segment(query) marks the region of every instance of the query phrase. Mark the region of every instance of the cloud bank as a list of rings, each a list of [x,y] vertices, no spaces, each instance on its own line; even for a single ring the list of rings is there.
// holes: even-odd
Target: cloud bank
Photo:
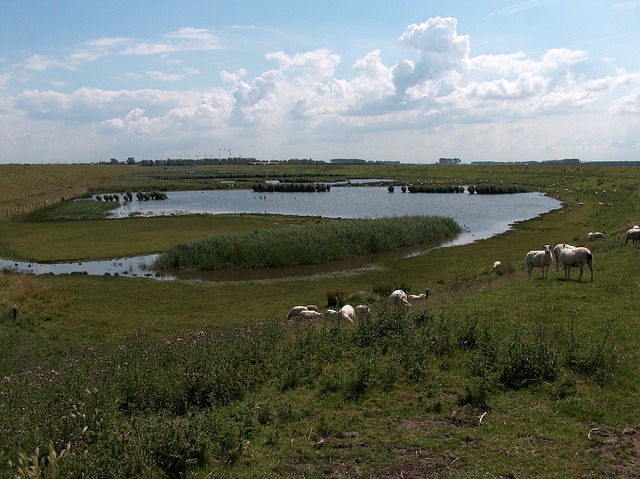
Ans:
[[[436,17],[422,23],[408,25],[397,39],[406,56],[388,65],[381,49],[365,52],[353,63],[349,79],[336,74],[343,60],[340,54],[323,48],[301,52],[268,51],[264,58],[273,67],[249,78],[246,68],[220,69],[208,88],[188,88],[188,80],[203,73],[187,56],[195,52],[211,54],[232,48],[211,31],[187,27],[168,33],[154,43],[119,37],[95,39],[59,60],[35,54],[6,69],[0,80],[1,162],[82,162],[129,157],[157,159],[180,155],[214,155],[222,146],[242,155],[264,159],[356,157],[378,160],[434,163],[440,156],[456,156],[465,160],[521,161],[572,157],[587,160],[638,159],[640,122],[640,73],[612,67],[607,76],[591,77],[589,51],[564,48],[550,49],[536,58],[521,52],[473,56],[470,36],[458,33],[457,19]],[[172,88],[107,89],[89,85],[74,88],[20,89],[29,79],[54,68],[74,72],[91,67],[92,63],[149,56],[166,57],[178,70],[151,69],[130,75],[168,85]]]

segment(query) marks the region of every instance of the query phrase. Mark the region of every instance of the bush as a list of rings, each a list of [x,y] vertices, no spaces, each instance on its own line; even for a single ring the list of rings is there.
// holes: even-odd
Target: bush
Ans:
[[[501,369],[499,376],[500,382],[507,387],[516,389],[526,387],[535,382],[553,380],[558,370],[558,360],[556,355],[550,348],[546,338],[544,326],[539,325],[536,337],[532,340],[523,339],[520,333],[516,333],[508,347],[506,353],[502,358]]]

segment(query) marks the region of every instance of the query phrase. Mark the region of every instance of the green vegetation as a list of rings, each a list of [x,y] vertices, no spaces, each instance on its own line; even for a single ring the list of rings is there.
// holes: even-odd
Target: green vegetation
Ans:
[[[288,325],[275,323],[229,331],[225,335],[204,331],[193,331],[160,340],[135,333],[121,347],[104,351],[87,349],[80,355],[43,369],[34,364],[6,377],[0,426],[7,436],[0,462],[6,465],[23,451],[31,451],[46,437],[53,451],[68,451],[55,465],[61,477],[176,477],[203,468],[216,470],[228,477],[299,476],[308,468],[318,476],[326,466],[292,462],[279,464],[259,459],[264,449],[285,447],[292,432],[298,453],[313,456],[323,446],[329,455],[337,454],[343,442],[355,451],[362,448],[349,434],[350,428],[329,414],[332,408],[314,408],[312,404],[339,404],[343,414],[352,415],[369,400],[386,409],[393,398],[421,390],[420,403],[407,406],[398,419],[406,424],[413,415],[435,414],[441,423],[439,429],[465,428],[466,434],[482,436],[481,414],[492,413],[493,394],[505,395],[527,386],[545,391],[545,382],[554,381],[558,390],[546,392],[548,403],[565,395],[575,396],[577,384],[594,381],[606,388],[620,365],[610,350],[612,345],[603,340],[594,351],[588,342],[575,336],[550,337],[540,328],[500,340],[489,321],[442,311],[405,312],[381,307],[370,317],[360,319],[354,326],[331,322]],[[361,461],[358,476],[368,477],[390,469],[388,454]],[[468,463],[471,451],[459,451],[465,463],[452,469],[463,474],[482,474],[484,467]],[[362,430],[356,434],[377,450],[386,442],[373,431]],[[447,386],[437,379],[445,371],[461,376],[455,383]],[[395,447],[411,448],[414,439],[394,437]],[[445,472],[447,456],[442,456],[433,472]],[[571,475],[567,465],[559,465],[558,473]],[[593,461],[594,472],[605,471]],[[462,437],[453,443],[462,448]],[[523,474],[539,471],[520,469]]]
[[[371,267],[309,277],[295,271],[287,279],[213,282],[161,281],[139,278],[0,274],[0,430],[0,477],[226,477],[539,477],[636,477],[640,433],[640,351],[636,311],[640,310],[638,248],[623,244],[622,232],[640,220],[640,169],[627,167],[343,165],[196,169],[193,176],[274,175],[389,178],[395,183],[516,184],[560,198],[564,208],[515,225],[502,235],[468,245],[436,249],[420,256],[381,259]],[[111,220],[60,218],[54,210],[48,220],[8,220],[0,226],[0,257],[63,259],[93,259],[163,251],[182,241],[267,229],[288,231],[294,225],[313,225],[317,219],[250,215],[231,215]],[[526,280],[524,254],[546,243],[584,244],[589,231],[604,231],[609,238],[587,244],[594,252],[595,282],[566,281],[552,268],[548,279]],[[295,304],[337,305],[363,303],[372,305],[373,315],[350,324],[285,322],[287,311]],[[150,168],[104,182],[100,165],[95,181],[79,173],[85,188],[96,192],[154,190],[149,185],[165,173],[167,185],[190,172]],[[385,294],[398,286],[415,293],[430,288],[431,298],[425,305],[404,311],[389,310]],[[58,188],[34,167],[23,181],[23,194],[33,198],[53,197]],[[490,271],[496,258],[504,264],[501,276]],[[69,174],[68,185],[80,189]]]
[[[254,192],[325,192],[330,191],[331,186],[324,183],[276,183],[278,184],[260,182],[253,185],[252,188]]]
[[[230,268],[259,268],[321,263],[443,240],[460,232],[461,228],[451,218],[437,217],[406,216],[401,217],[373,219],[323,220],[317,223],[272,231],[254,231],[249,233],[212,237],[176,245],[160,255],[154,266],[160,270],[174,268],[189,270],[208,270]]]

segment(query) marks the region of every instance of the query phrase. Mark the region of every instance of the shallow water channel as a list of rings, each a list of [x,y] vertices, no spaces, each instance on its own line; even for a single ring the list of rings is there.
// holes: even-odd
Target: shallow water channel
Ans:
[[[157,255],[97,261],[47,264],[24,262],[0,259],[0,269],[33,274],[55,274],[120,275],[168,280],[181,278],[217,281],[241,281],[334,273],[347,270],[373,268],[378,261],[421,254],[436,247],[445,247],[466,244],[505,232],[516,222],[527,220],[562,206],[559,201],[539,193],[525,193],[505,195],[471,195],[467,193],[402,193],[398,187],[393,194],[384,187],[333,187],[329,192],[315,193],[255,193],[250,190],[223,190],[167,192],[168,199],[163,201],[134,201],[120,206],[112,215],[113,220],[130,216],[146,217],[165,215],[241,213],[336,217],[349,218],[372,218],[407,215],[436,215],[452,217],[465,230],[454,239],[442,243],[325,264],[243,271],[219,271],[194,274],[157,274],[150,268]]]

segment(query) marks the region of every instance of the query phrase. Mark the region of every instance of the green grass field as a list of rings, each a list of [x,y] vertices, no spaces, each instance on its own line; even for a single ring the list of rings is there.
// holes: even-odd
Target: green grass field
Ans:
[[[183,171],[127,170],[107,182],[103,173],[81,173],[85,189],[97,192],[136,189],[141,185],[210,183],[236,175],[248,183],[266,175],[318,178],[390,177],[399,186],[410,181],[487,184],[504,182],[547,192],[563,201],[565,208],[516,225],[507,233],[469,245],[435,250],[413,258],[381,260],[376,267],[347,273],[237,282],[163,281],[118,277],[0,275],[0,339],[2,343],[0,401],[0,475],[23,477],[337,477],[637,477],[640,442],[640,335],[640,249],[623,242],[622,232],[640,220],[639,168],[527,166],[453,167],[405,165],[199,168],[190,177]],[[102,220],[71,212],[62,220],[56,208],[47,216],[10,219],[0,225],[0,256],[39,261],[106,258],[160,252],[177,243],[221,234],[302,224],[310,219],[238,215]],[[605,231],[608,239],[588,244],[594,254],[595,282],[563,281],[553,266],[548,279],[525,279],[524,254],[546,243],[569,242],[584,245],[589,231]],[[295,304],[317,304],[322,310],[336,293],[349,304],[371,303],[374,315],[355,324],[286,324],[287,311]],[[390,310],[381,291],[397,287],[432,293],[428,304],[401,312]],[[33,197],[48,197],[62,186],[47,187],[50,169],[20,179]],[[490,267],[497,258],[505,265],[505,274],[495,275]]]

